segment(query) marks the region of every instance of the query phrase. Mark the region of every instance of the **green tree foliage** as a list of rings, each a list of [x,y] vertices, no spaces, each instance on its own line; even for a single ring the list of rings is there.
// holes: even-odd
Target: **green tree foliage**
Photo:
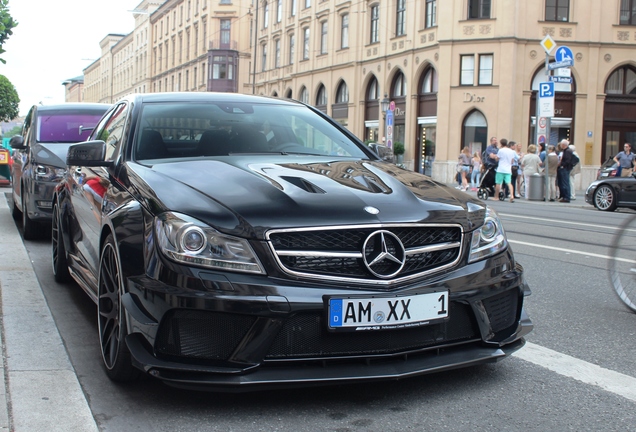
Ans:
[[[0,74],[0,122],[6,122],[16,118],[19,114],[19,104],[20,100],[17,91],[11,82],[4,76]]]
[[[4,53],[5,51],[3,47],[4,44],[7,40],[13,33],[12,29],[16,27],[18,24],[13,18],[10,14],[8,8],[8,4],[9,0],[0,0],[0,55]],[[0,62],[5,63],[7,62],[4,59],[0,58]]]
[[[10,130],[6,132],[1,136],[4,138],[8,138],[12,137],[21,133],[22,127],[20,126],[15,126]]]

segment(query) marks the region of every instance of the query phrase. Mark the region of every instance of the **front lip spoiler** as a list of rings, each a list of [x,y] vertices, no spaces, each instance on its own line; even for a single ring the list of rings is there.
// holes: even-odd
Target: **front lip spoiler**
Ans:
[[[132,356],[134,365],[171,386],[187,389],[228,392],[239,392],[281,388],[306,387],[313,385],[330,385],[401,379],[431,373],[500,361],[525,345],[525,341],[522,337],[506,346],[488,346],[478,343],[439,350],[432,350],[422,354],[405,356],[403,361],[354,362],[341,364],[331,367],[320,364],[304,363],[297,368],[291,368],[288,364],[281,368],[274,366],[250,366],[233,368],[193,365],[165,361],[155,358],[145,347],[139,335],[132,334],[126,337],[126,342]]]

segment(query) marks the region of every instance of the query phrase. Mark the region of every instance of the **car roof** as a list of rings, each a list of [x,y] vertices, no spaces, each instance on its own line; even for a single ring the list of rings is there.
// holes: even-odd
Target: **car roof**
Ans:
[[[259,95],[250,95],[235,93],[211,92],[166,92],[164,93],[140,93],[132,94],[123,98],[123,100],[128,100],[145,103],[154,102],[214,102],[216,103],[225,101],[235,103],[279,104],[292,105],[304,105],[299,101]]]
[[[40,112],[54,111],[69,110],[79,110],[83,109],[92,110],[101,109],[105,111],[112,106],[111,104],[99,103],[95,103],[78,102],[74,103],[67,103],[47,105],[43,105],[37,106],[37,111]]]

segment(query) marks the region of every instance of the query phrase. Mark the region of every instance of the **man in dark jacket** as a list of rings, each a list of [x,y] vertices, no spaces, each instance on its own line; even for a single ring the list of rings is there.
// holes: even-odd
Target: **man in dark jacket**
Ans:
[[[562,153],[557,171],[557,181],[559,189],[560,198],[559,202],[569,203],[571,194],[570,191],[570,180],[569,182],[570,172],[573,167],[573,153],[569,146],[569,140],[563,139],[559,144],[559,148],[562,152]]]

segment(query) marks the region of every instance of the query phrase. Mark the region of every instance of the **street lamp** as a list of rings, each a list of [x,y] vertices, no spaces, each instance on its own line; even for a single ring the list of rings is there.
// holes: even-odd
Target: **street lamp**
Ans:
[[[389,99],[387,94],[385,93],[384,97],[381,101],[381,108],[383,116],[383,119],[386,115],[386,111],[389,109],[390,103],[390,99]]]

